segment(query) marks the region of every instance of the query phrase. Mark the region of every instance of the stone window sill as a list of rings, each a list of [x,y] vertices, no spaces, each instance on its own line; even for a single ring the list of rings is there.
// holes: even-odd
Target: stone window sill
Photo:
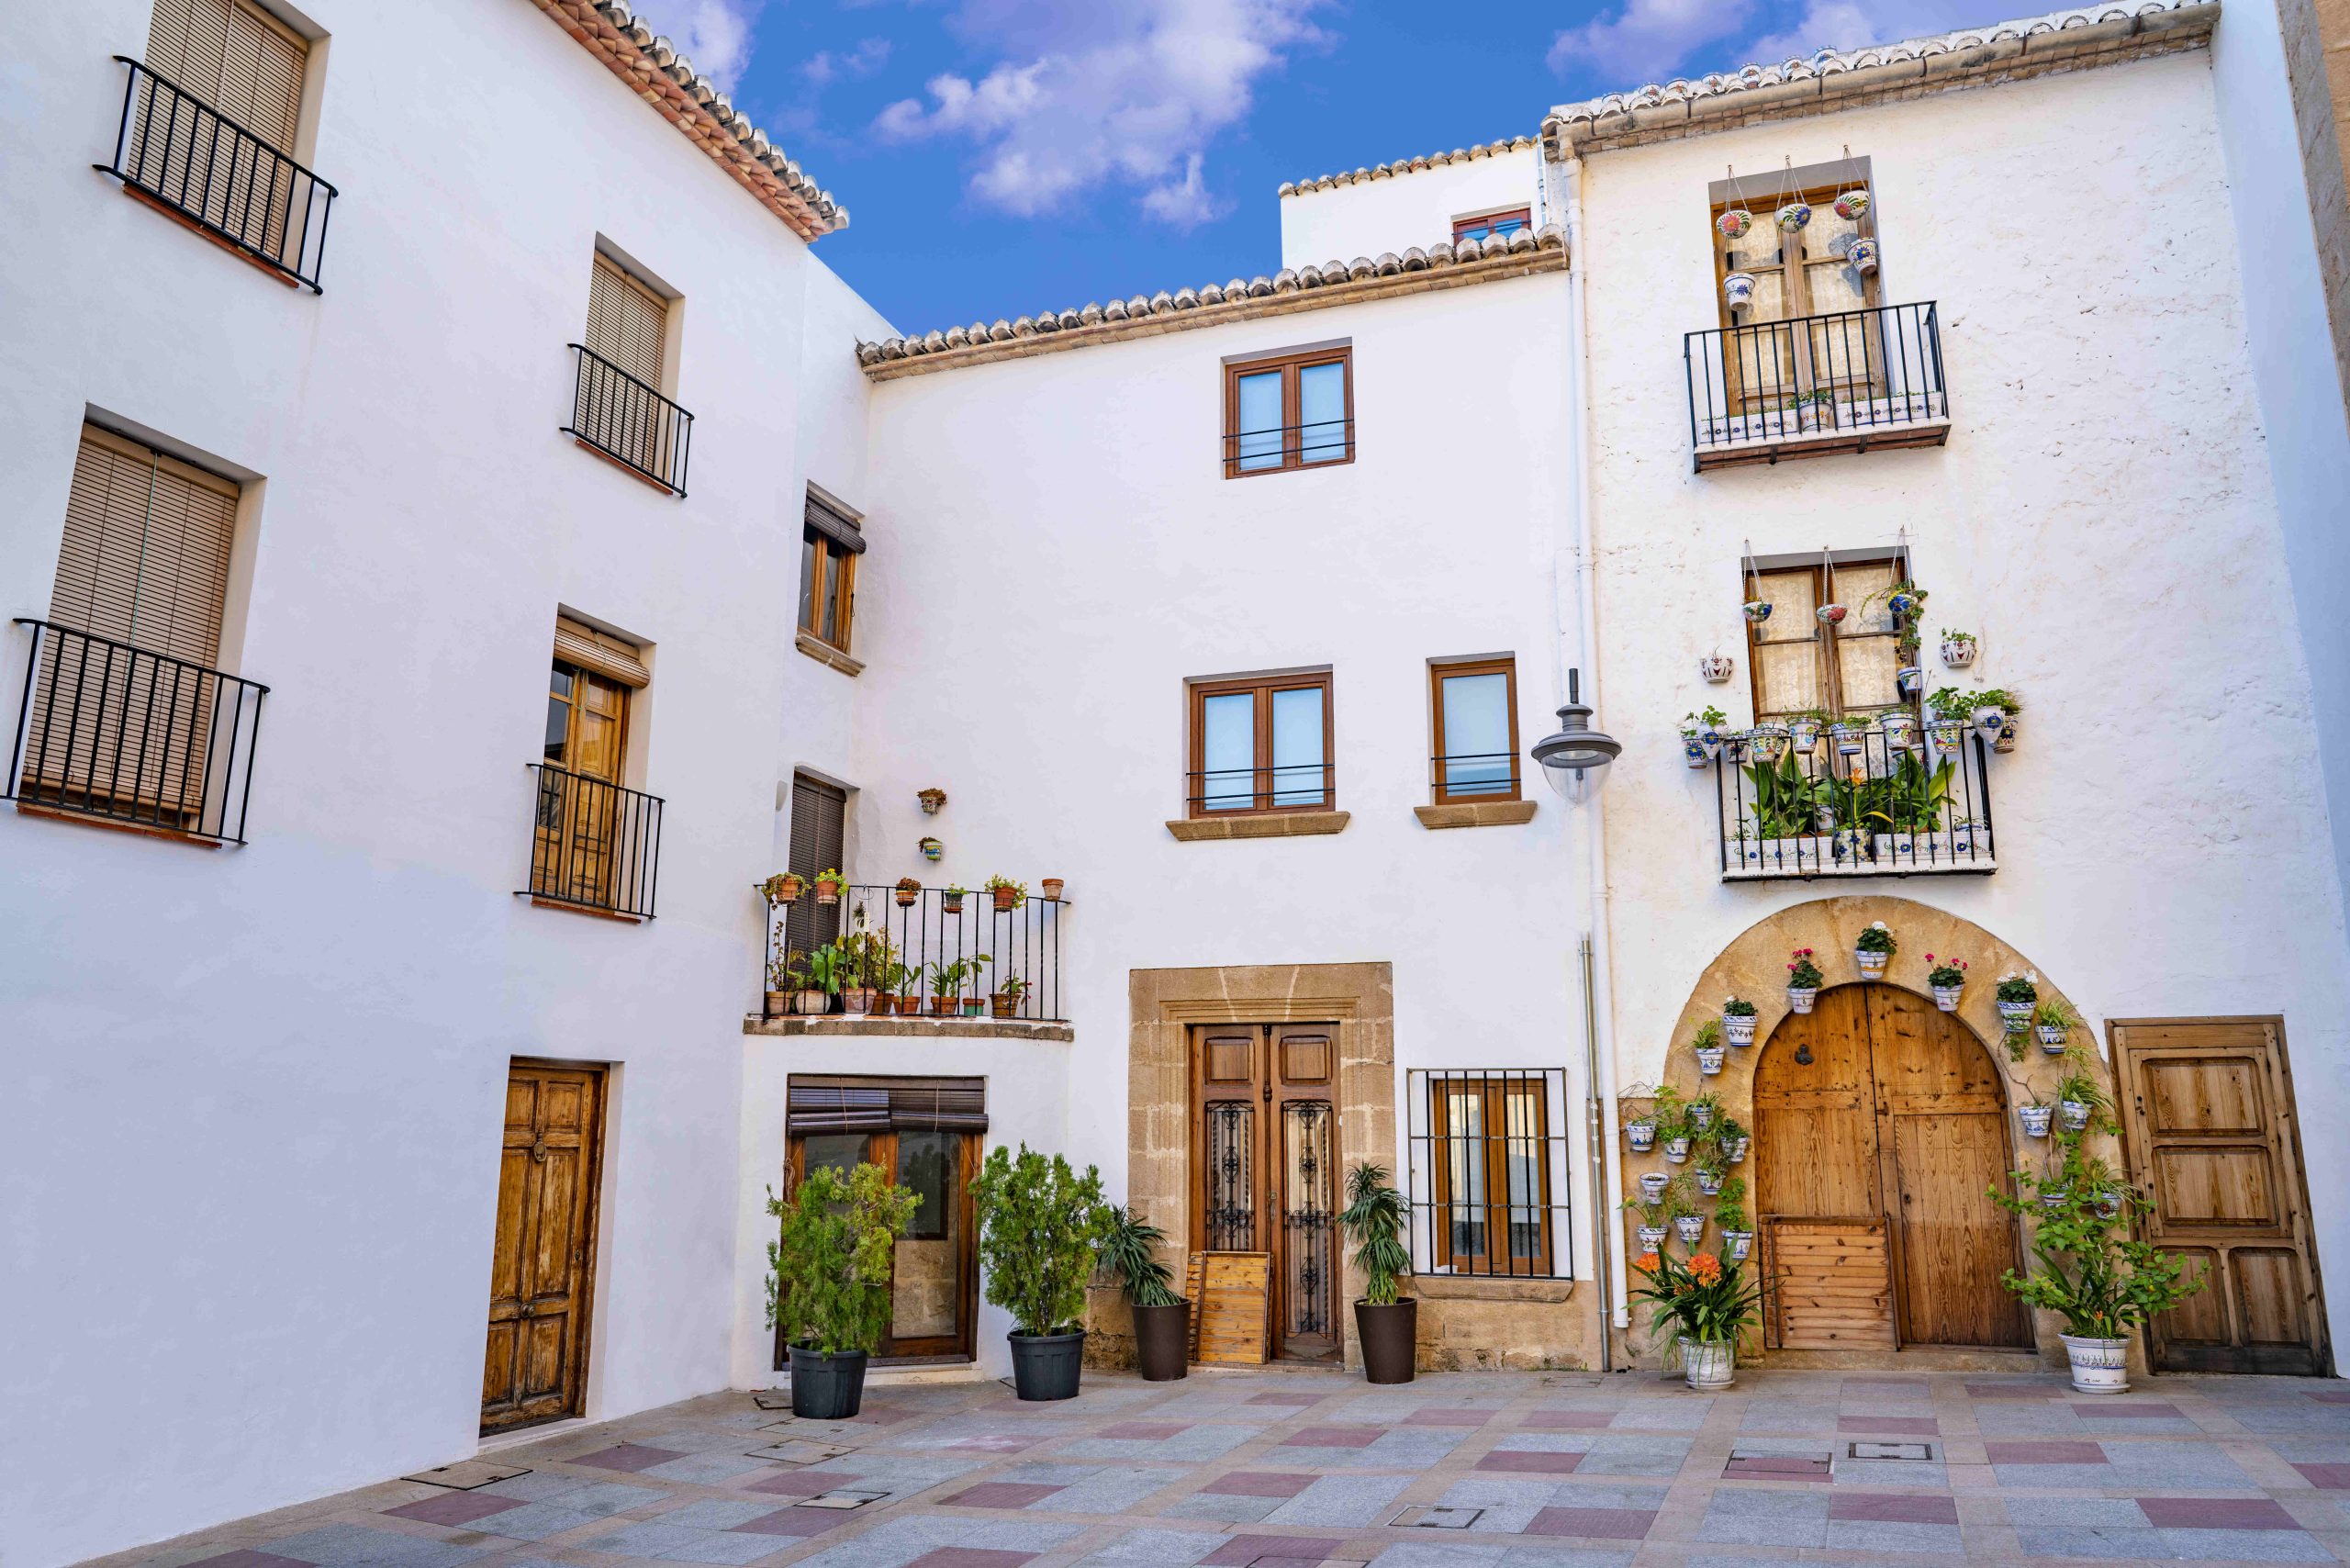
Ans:
[[[1001,1020],[984,1017],[938,1018],[836,1016],[745,1017],[743,1032],[747,1035],[794,1037],[934,1039],[946,1037],[987,1038],[1070,1043],[1074,1038],[1073,1025],[1025,1020]]]
[[[523,894],[529,898],[532,907],[552,910],[632,925],[645,924],[645,918],[627,912],[599,908],[554,899]]]
[[[1425,1298],[1539,1303],[1561,1303],[1571,1298],[1575,1282],[1572,1279],[1492,1277],[1430,1274],[1414,1274],[1406,1286],[1407,1293]]]
[[[220,841],[155,823],[141,823],[20,800],[15,805],[19,814],[179,843],[208,850],[221,848]]]
[[[1170,820],[1165,823],[1170,834],[1180,842],[1281,837],[1337,834],[1347,828],[1351,813],[1341,811],[1301,811],[1257,814]]]
[[[1500,825],[1519,825],[1530,821],[1536,813],[1538,803],[1532,801],[1504,801],[1415,806],[1414,812],[1423,826],[1431,830]]]
[[[795,633],[795,645],[800,652],[843,674],[853,678],[860,675],[866,665],[802,629]]]

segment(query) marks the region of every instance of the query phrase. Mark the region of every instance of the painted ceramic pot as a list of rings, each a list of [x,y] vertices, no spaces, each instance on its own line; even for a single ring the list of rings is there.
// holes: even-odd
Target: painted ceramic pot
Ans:
[[[1754,1233],[1744,1231],[1724,1231],[1722,1237],[1724,1252],[1730,1262],[1743,1262],[1750,1254]]]
[[[1719,1075],[1723,1070],[1726,1055],[1726,1047],[1716,1046],[1696,1048],[1695,1054],[1701,1074],[1707,1076]]]
[[[1734,240],[1742,238],[1752,229],[1754,218],[1751,211],[1742,207],[1732,207],[1718,215],[1715,221],[1716,230],[1726,239]]]
[[[1874,240],[1863,238],[1853,241],[1847,252],[1847,260],[1854,270],[1864,276],[1875,274],[1879,266],[1878,244]]]
[[[1636,1236],[1643,1251],[1654,1252],[1662,1246],[1668,1233],[1665,1227],[1658,1226],[1640,1226],[1636,1227]]]
[[[2121,1210],[2121,1200],[2120,1194],[2110,1192],[2103,1192],[2098,1194],[2096,1207],[2100,1217],[2109,1220],[2118,1216]]]
[[[1774,607],[1769,600],[1747,600],[1741,607],[1748,622],[1759,624],[1768,621]]]
[[[2066,1194],[2063,1188],[2042,1189],[2038,1196],[2043,1206],[2052,1209],[2058,1207],[2065,1201]]]
[[[1947,666],[1956,668],[1967,667],[1975,662],[1978,649],[1976,640],[1955,640],[1944,638],[1940,644],[1941,657]]]
[[[1705,1104],[1693,1104],[1688,1107],[1687,1114],[1688,1124],[1694,1131],[1703,1131],[1711,1126],[1713,1113],[1711,1106]]]
[[[1925,675],[1921,666],[1911,665],[1901,666],[1897,672],[1896,678],[1897,689],[1904,695],[1915,695],[1924,685]]]
[[[1807,228],[1812,218],[1812,209],[1808,204],[1798,199],[1786,203],[1778,208],[1774,218],[1781,232],[1795,233]]]
[[[2070,1032],[2067,1028],[2058,1025],[2036,1025],[2034,1030],[2040,1044],[2048,1054],[2060,1055],[2064,1053],[2069,1039]]]
[[[1719,1171],[1702,1168],[1694,1172],[1696,1186],[1702,1195],[1712,1197],[1718,1195],[1723,1181],[1723,1176]]]
[[[1736,1164],[1744,1162],[1751,1142],[1751,1135],[1741,1135],[1725,1141],[1723,1147],[1724,1158],[1729,1163]]]
[[[1710,724],[1698,733],[1697,741],[1708,761],[1719,755],[1724,738],[1721,731]]]
[[[943,843],[936,839],[925,837],[920,841],[918,846],[922,855],[926,860],[934,862],[940,859],[943,854]]]
[[[2027,1026],[2034,1003],[2024,1001],[2000,1001],[1994,1004],[2008,1031],[2011,1033],[2020,1033]]]
[[[2087,1103],[2067,1099],[2060,1102],[2060,1110],[2064,1125],[2068,1130],[2078,1131],[2087,1128],[2090,1114],[2090,1107]]]
[[[1983,706],[1972,710],[1972,722],[1987,738],[1995,738],[2007,722],[2007,715],[2004,710],[1996,706]]]
[[[1785,990],[1791,1010],[1797,1014],[1807,1014],[1813,1012],[1818,993],[1818,988],[1801,988],[1790,986]]]
[[[1833,209],[1838,216],[1848,220],[1856,220],[1866,214],[1871,205],[1870,192],[1864,185],[1840,193],[1833,204]]]
[[[1953,821],[1951,830],[1952,845],[1954,853],[1971,855],[1975,852],[1976,846],[1975,833],[1977,825],[1970,819],[1962,818]]]
[[[1816,617],[1824,623],[1831,625],[1839,624],[1846,619],[1849,612],[1849,607],[1841,603],[1830,602],[1819,605],[1815,611]]]
[[[1733,764],[1743,764],[1749,759],[1750,752],[1749,737],[1745,731],[1724,732],[1721,740],[1721,754],[1724,759]]]
[[[1735,667],[1733,659],[1729,655],[1713,654],[1702,657],[1699,664],[1701,677],[1710,684],[1723,684],[1730,679]]]
[[[1900,620],[1908,620],[1918,609],[1918,599],[1915,594],[1904,591],[1897,591],[1888,596],[1886,602],[1888,610],[1893,616]]]
[[[1775,762],[1785,753],[1790,740],[1788,727],[1772,722],[1765,722],[1748,732],[1747,739],[1755,755],[1765,761]]]
[[[1655,1121],[1649,1119],[1639,1119],[1626,1123],[1624,1127],[1630,1148],[1635,1152],[1646,1152],[1653,1148],[1657,1131]]]
[[[2028,1104],[2019,1108],[2019,1114],[2027,1136],[2033,1138],[2042,1138],[2048,1137],[2054,1112],[2052,1106]]]
[[[1948,757],[1954,756],[1959,753],[1967,726],[1963,721],[1938,719],[1927,722],[1926,732],[1930,745],[1936,756]]]
[[[1889,711],[1880,716],[1880,727],[1888,746],[1906,750],[1914,744],[1917,725],[1915,715],[1905,711]]]
[[[1956,986],[1933,986],[1930,988],[1934,1001],[1939,1009],[1947,1013],[1956,1013],[1959,1009],[1964,991],[1964,984]]]
[[[1791,743],[1797,752],[1809,752],[1816,746],[1821,728],[1820,722],[1813,719],[1796,719],[1790,722],[1787,727]]]
[[[1755,1014],[1735,1014],[1724,1013],[1721,1016],[1722,1032],[1727,1044],[1736,1046],[1750,1046],[1754,1038],[1758,1017]]]
[[[1756,283],[1755,275],[1743,272],[1734,272],[1725,275],[1721,286],[1725,302],[1732,311],[1746,309],[1751,303]]]
[[[1663,1147],[1663,1157],[1670,1163],[1682,1163],[1687,1160],[1691,1140],[1686,1136],[1665,1139]]]
[[[1659,1171],[1642,1172],[1639,1179],[1643,1199],[1648,1202],[1656,1202],[1661,1200],[1671,1179],[1669,1173]]]
[[[2017,723],[2010,716],[2000,726],[1992,745],[1993,752],[2003,754],[2012,753],[2017,747]]]
[[[1685,763],[1692,768],[1702,768],[1707,766],[1709,759],[1695,733],[1684,732],[1682,738]]]
[[[1863,978],[1871,980],[1880,980],[1886,973],[1891,955],[1881,951],[1856,949],[1854,955],[1856,968]]]
[[[1830,732],[1837,751],[1841,756],[1849,756],[1860,755],[1864,748],[1865,727],[1858,724],[1837,723],[1830,726]]]
[[[1673,1223],[1675,1231],[1684,1244],[1694,1247],[1702,1239],[1707,1220],[1701,1215],[1676,1216]]]

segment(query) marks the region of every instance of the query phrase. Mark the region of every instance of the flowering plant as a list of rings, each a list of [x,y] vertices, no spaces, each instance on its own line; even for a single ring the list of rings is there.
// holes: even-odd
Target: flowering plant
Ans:
[[[1705,1343],[1734,1342],[1756,1319],[1764,1294],[1761,1282],[1743,1279],[1740,1264],[1726,1264],[1714,1253],[1699,1251],[1682,1263],[1661,1252],[1643,1252],[1631,1266],[1650,1282],[1628,1293],[1653,1305],[1652,1327],[1661,1328],[1669,1322],[1690,1339]]]
[[[1735,996],[1726,998],[1721,1010],[1725,1016],[1754,1016],[1758,1010],[1756,1004]]]
[[[1855,942],[1855,950],[1864,952],[1879,952],[1890,955],[1897,951],[1897,939],[1883,921],[1874,923],[1860,933]]]
[[[1960,959],[1947,959],[1937,961],[1935,956],[1930,953],[1925,956],[1931,968],[1927,980],[1930,987],[1952,988],[1963,985],[1965,980],[1966,963]]]
[[[1998,980],[1996,995],[1998,1002],[2014,1003],[2019,1002],[2029,1003],[2038,1001],[2036,971],[2027,971],[2020,976],[2011,971]]]
[[[1792,961],[1787,965],[1789,975],[1787,983],[1790,988],[1801,990],[1817,990],[1821,984],[1824,977],[1813,961],[1814,950],[1808,947],[1795,949]]]

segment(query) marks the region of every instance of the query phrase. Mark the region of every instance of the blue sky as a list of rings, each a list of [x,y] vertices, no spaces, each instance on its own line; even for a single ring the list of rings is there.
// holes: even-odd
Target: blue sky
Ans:
[[[1274,270],[1281,182],[1535,131],[1548,105],[1677,76],[1999,19],[2031,8],[1991,0],[636,0],[638,9],[853,211],[852,229],[821,241],[818,253],[901,329],[918,331]]]

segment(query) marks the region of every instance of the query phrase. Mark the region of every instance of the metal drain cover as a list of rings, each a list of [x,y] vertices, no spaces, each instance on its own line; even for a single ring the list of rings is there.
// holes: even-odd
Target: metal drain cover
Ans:
[[[886,1498],[889,1492],[840,1489],[800,1501],[795,1506],[843,1510],[857,1508]]]
[[[1852,1460],[1930,1462],[1934,1459],[1933,1446],[1927,1442],[1854,1440],[1846,1445],[1846,1457]]]
[[[1477,1520],[1484,1510],[1481,1507],[1433,1506],[1411,1506],[1402,1509],[1387,1522],[1390,1526],[1442,1529],[1466,1529]]]
[[[791,1439],[769,1445],[744,1450],[747,1457],[793,1465],[814,1464],[856,1451],[853,1447],[821,1443],[797,1439]]]
[[[531,1473],[527,1467],[506,1465],[481,1460],[469,1460],[424,1471],[401,1478],[456,1490],[469,1490]]]
[[[789,1389],[769,1389],[754,1391],[752,1396],[755,1406],[763,1410],[789,1410],[791,1406],[791,1396]]]

